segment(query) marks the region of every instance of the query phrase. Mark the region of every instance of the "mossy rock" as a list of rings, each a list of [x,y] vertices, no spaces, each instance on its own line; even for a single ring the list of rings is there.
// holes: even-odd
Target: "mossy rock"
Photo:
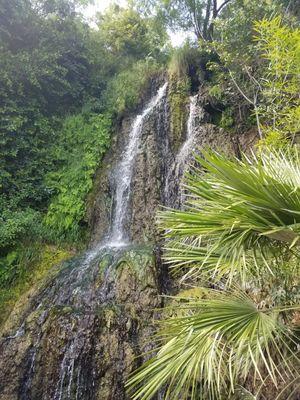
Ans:
[[[24,305],[29,303],[29,299],[34,297],[45,283],[45,281],[55,276],[60,270],[58,267],[61,263],[71,257],[72,255],[71,251],[55,246],[46,245],[37,247],[35,256],[28,268],[24,272],[12,285],[0,289],[0,329],[3,325],[11,312],[10,321],[13,321],[17,319],[19,314],[24,307]]]
[[[188,77],[180,78],[180,79],[171,75],[170,80],[169,96],[170,108],[170,126],[173,149],[173,151],[177,151],[184,140],[186,132],[186,127],[188,115],[187,110],[189,99],[190,85],[190,81]]]

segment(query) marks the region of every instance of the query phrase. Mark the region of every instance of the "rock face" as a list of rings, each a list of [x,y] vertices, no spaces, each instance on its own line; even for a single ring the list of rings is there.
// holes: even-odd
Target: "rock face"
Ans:
[[[158,296],[160,278],[157,273],[155,256],[151,247],[141,246],[133,246],[117,251],[102,250],[92,263],[87,264],[83,275],[82,264],[86,261],[81,258],[66,264],[52,282],[48,282],[39,294],[30,299],[30,308],[16,316],[21,324],[17,330],[8,323],[4,328],[0,349],[1,356],[0,363],[1,378],[0,385],[0,398],[4,400],[25,399],[42,400],[65,399],[93,399],[98,400],[125,399],[124,380],[141,361],[134,358],[150,349],[149,338],[153,332],[152,321],[155,315],[154,308],[161,307],[161,301]]]
[[[124,227],[132,244],[118,249],[103,245],[110,230],[115,201],[114,172],[124,150],[128,144],[128,139],[134,116],[125,118],[113,140],[112,146],[95,178],[95,188],[89,199],[88,219],[91,229],[91,250],[84,255],[61,266],[42,288],[31,292],[25,304],[17,308],[3,327],[0,345],[0,400],[127,400],[124,383],[128,375],[142,360],[142,354],[151,348],[151,336],[153,329],[154,310],[162,306],[160,294],[166,281],[158,255],[153,250],[159,237],[155,225],[156,212],[160,204],[179,205],[178,183],[182,177],[182,172],[176,173],[176,160],[178,145],[174,145],[170,129],[170,110],[168,97],[164,96],[151,113],[145,117],[133,167],[127,219]],[[193,148],[211,146],[234,151],[230,135],[208,123],[208,117],[204,110],[203,99],[199,92],[195,106],[194,137]],[[154,84],[150,98],[157,89]],[[182,132],[182,138],[186,137],[188,132]],[[184,112],[189,113],[188,107]]]
[[[149,114],[144,122],[134,163],[130,197],[130,205],[126,225],[130,240],[136,243],[154,242],[158,236],[155,227],[155,217],[157,209],[164,201],[164,190],[167,171],[174,159],[169,138],[169,106],[167,96],[155,107],[155,112]],[[92,234],[92,244],[99,243],[99,238],[103,239],[108,232],[112,217],[112,212],[114,205],[114,174],[125,147],[128,143],[128,138],[135,116],[125,118],[122,122],[117,135],[114,139],[110,150],[106,156],[103,163],[104,167],[99,170],[95,179],[94,190],[90,197],[90,204],[88,216]],[[158,85],[153,86],[150,97],[154,95]]]

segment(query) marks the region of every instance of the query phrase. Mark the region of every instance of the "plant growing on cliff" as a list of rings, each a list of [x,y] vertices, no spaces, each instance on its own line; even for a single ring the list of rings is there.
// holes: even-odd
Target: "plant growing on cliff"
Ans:
[[[293,138],[299,131],[299,112],[300,102],[299,95],[300,73],[300,30],[293,18],[287,19],[280,15],[279,3],[262,1],[260,5],[248,1],[243,8],[234,3],[229,5],[223,19],[219,20],[216,26],[216,36],[212,48],[219,54],[220,60],[216,63],[210,63],[209,68],[216,72],[214,78],[216,82],[222,89],[224,104],[238,108],[240,114],[243,109],[251,109],[256,118],[257,126],[261,139],[269,135],[271,137],[280,136],[284,141],[284,137]],[[254,18],[259,20],[253,24]],[[280,16],[274,17],[278,12]],[[235,35],[238,30],[239,36]],[[227,17],[233,15],[232,19]]]
[[[299,155],[295,148],[286,154],[281,151],[268,151],[259,158],[254,156],[231,160],[215,152],[205,152],[203,157],[197,157],[198,166],[188,177],[186,186],[188,197],[183,211],[169,210],[160,213],[160,223],[165,232],[167,240],[165,259],[190,285],[203,284],[198,296],[192,290],[190,298],[181,299],[178,295],[172,318],[162,321],[158,336],[159,352],[131,377],[128,385],[135,388],[133,399],[151,399],[159,389],[163,390],[165,399],[224,399],[233,398],[243,385],[258,395],[272,385],[278,394],[290,395],[296,392],[300,378],[297,329],[299,329],[299,272],[300,206]]]
[[[294,139],[295,135],[299,133],[300,129],[300,98],[299,94],[300,78],[300,28],[296,27],[290,27],[283,23],[281,17],[277,17],[270,20],[263,20],[256,23],[255,28],[258,34],[258,44],[257,46],[266,61],[268,61],[263,79],[261,80],[262,100],[259,111],[265,124],[266,135],[275,132]]]
[[[57,171],[49,173],[47,177],[48,188],[54,195],[49,207],[45,220],[46,226],[56,231],[56,235],[68,239],[78,239],[82,233],[82,223],[85,215],[86,207],[85,201],[88,193],[92,187],[92,182],[95,171],[109,144],[111,123],[110,118],[106,115],[89,114],[89,115],[79,114],[68,117],[65,122],[61,134],[60,140],[54,150],[57,161],[59,167]]]

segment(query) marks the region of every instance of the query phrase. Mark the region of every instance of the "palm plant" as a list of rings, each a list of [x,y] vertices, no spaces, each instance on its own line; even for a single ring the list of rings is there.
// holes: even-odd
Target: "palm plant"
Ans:
[[[280,399],[284,399],[287,392],[291,397],[296,392],[299,379],[299,369],[297,325],[299,318],[298,286],[299,282],[300,208],[300,167],[297,150],[287,153],[270,151],[259,157],[245,157],[242,161],[228,158],[215,152],[205,151],[203,157],[196,156],[197,164],[189,174],[186,183],[187,198],[184,210],[163,210],[159,216],[159,222],[166,235],[165,261],[188,282],[205,282],[206,286],[197,297],[194,290],[189,299],[176,296],[172,317],[160,322],[160,328],[157,336],[159,351],[130,378],[128,385],[133,391],[132,399],[151,400],[160,389],[164,399],[208,399],[251,398],[251,394],[243,385],[254,389],[258,399],[265,387],[273,385]]]

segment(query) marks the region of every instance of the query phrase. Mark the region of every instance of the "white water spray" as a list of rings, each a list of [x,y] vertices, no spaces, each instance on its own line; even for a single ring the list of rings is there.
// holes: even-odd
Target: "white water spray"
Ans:
[[[130,188],[134,164],[134,160],[138,152],[139,144],[140,139],[144,122],[146,118],[155,108],[166,94],[167,84],[166,82],[162,87],[160,87],[156,95],[149,103],[140,115],[137,116],[133,122],[129,137],[128,145],[119,164],[115,175],[117,183],[115,195],[115,207],[112,225],[111,236],[108,241],[107,245],[111,247],[120,247],[126,243],[126,236],[124,232],[124,225],[128,211],[130,196]]]
[[[195,125],[196,116],[198,115],[198,111],[197,106],[198,95],[190,96],[189,114],[187,124],[186,139],[179,150],[171,167],[168,172],[166,180],[165,193],[166,204],[169,206],[174,206],[175,202],[179,199],[182,204],[183,198],[183,192],[178,186],[182,182],[182,178],[184,174],[188,167],[188,162],[192,152],[195,146],[195,136],[196,132]]]
[[[175,164],[176,164],[175,169],[175,177],[181,177],[184,173],[187,167],[187,162],[193,150],[195,138],[195,118],[197,114],[197,102],[198,94],[190,97],[189,117],[187,123],[187,134],[186,139],[179,151],[176,157]]]

